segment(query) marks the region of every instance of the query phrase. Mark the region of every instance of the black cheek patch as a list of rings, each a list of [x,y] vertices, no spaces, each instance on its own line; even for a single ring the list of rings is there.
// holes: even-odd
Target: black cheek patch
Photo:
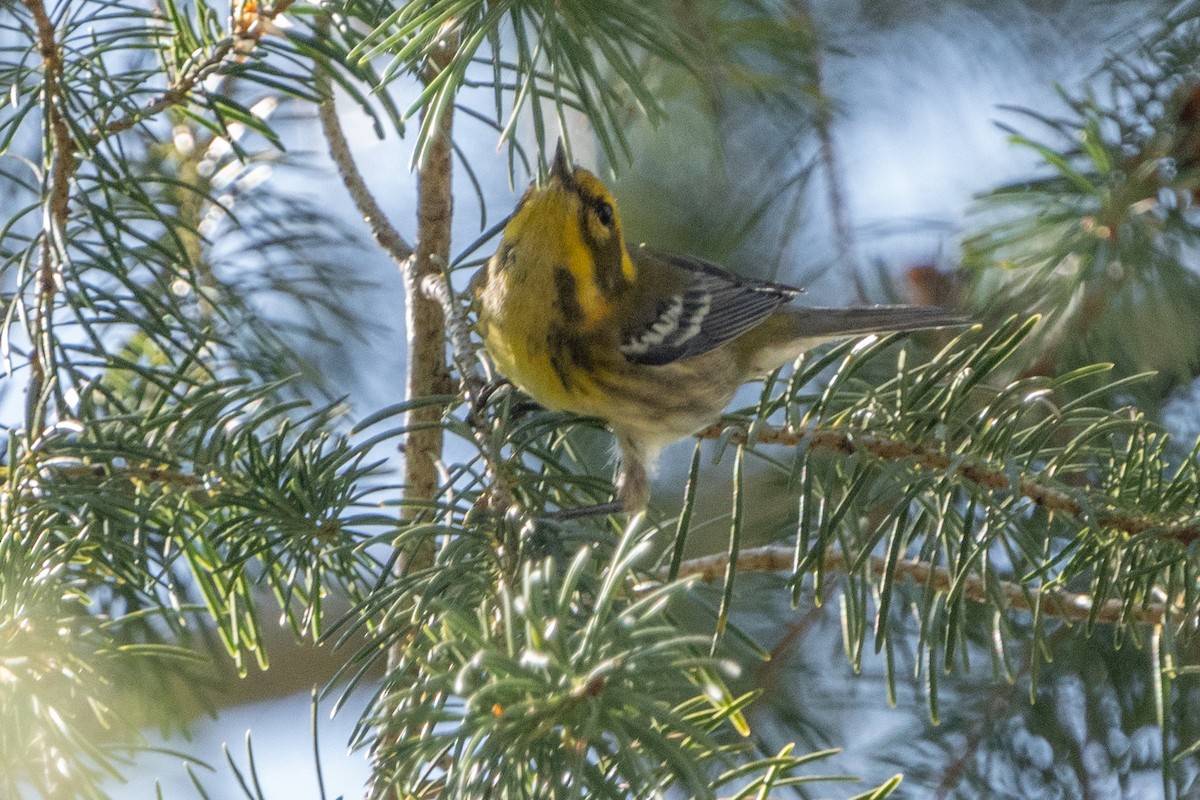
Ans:
[[[624,272],[622,261],[623,250],[620,238],[614,235],[608,237],[607,241],[596,249],[596,282],[602,292],[611,297],[616,295],[629,284]]]
[[[564,389],[569,392],[573,387],[571,368],[589,368],[592,362],[591,355],[586,342],[572,326],[583,321],[583,313],[577,294],[577,281],[568,268],[559,266],[554,270],[555,306],[560,318],[552,321],[547,331],[546,346],[551,366]]]
[[[596,203],[604,203],[592,198],[584,197],[579,212],[579,221],[584,240],[594,259],[594,279],[598,288],[608,296],[616,295],[627,286],[628,282],[623,269],[623,248],[621,238],[614,229],[603,228],[604,236],[599,239],[593,235],[593,222],[591,218],[594,213]]]
[[[556,295],[555,304],[562,316],[569,322],[577,322],[583,320],[583,313],[578,299],[575,278],[568,268],[559,266],[554,270],[554,279]]]
[[[592,357],[585,340],[561,324],[552,323],[547,332],[545,343],[551,366],[563,389],[569,392],[573,391],[572,369],[588,370],[592,365]]]
[[[570,392],[572,385],[569,368],[569,349],[564,331],[556,325],[551,327],[547,335],[546,344],[549,355],[550,363],[564,390]]]

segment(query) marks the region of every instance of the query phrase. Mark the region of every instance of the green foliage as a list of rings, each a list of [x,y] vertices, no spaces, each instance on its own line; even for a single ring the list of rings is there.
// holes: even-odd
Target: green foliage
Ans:
[[[1074,94],[1059,90],[1066,110],[1059,117],[1020,108],[1024,116],[1049,132],[1041,139],[1006,126],[1012,142],[1033,152],[1047,175],[995,189],[979,203],[980,229],[965,242],[964,264],[970,269],[972,302],[993,318],[1010,313],[1042,313],[1045,317],[1032,370],[1045,374],[1067,371],[1098,359],[1114,361],[1121,377],[1152,369],[1158,376],[1130,389],[1143,398],[1158,401],[1171,389],[1197,375],[1200,334],[1195,311],[1200,305],[1200,281],[1189,261],[1198,243],[1196,192],[1200,187],[1196,53],[1200,48],[1195,4],[1185,4],[1134,47],[1113,56],[1085,89]]]
[[[532,118],[539,153],[549,150],[542,101],[551,103],[559,124],[565,132],[567,112],[584,113],[609,157],[629,151],[623,128],[635,112],[659,119],[663,110],[649,80],[648,62],[690,63],[689,48],[671,18],[667,3],[624,0],[562,4],[538,0],[508,0],[486,3],[469,0],[434,0],[397,4],[352,1],[344,4],[346,16],[366,22],[372,29],[349,53],[363,62],[385,54],[392,59],[380,78],[384,83],[400,75],[421,75],[426,87],[403,116],[423,115],[414,146],[414,164],[423,162],[431,131],[466,82],[478,80],[468,71],[475,63],[491,72],[482,84],[494,88],[494,123],[514,154],[513,128],[527,109]],[[502,40],[512,40],[512,49],[502,45]]]
[[[833,429],[845,434],[855,452],[835,460],[819,448],[802,449],[785,469],[800,490],[795,581],[814,568],[820,582],[822,555],[835,548],[848,559],[851,577],[868,577],[862,570],[872,553],[885,551],[893,569],[897,559],[912,556],[946,566],[952,583],[942,611],[927,606],[921,637],[925,647],[942,650],[946,667],[953,663],[956,643],[963,640],[966,598],[961,591],[968,574],[1012,575],[1040,588],[1089,585],[1094,612],[1112,596],[1129,602],[1117,624],[1118,636],[1134,627],[1133,613],[1161,590],[1184,610],[1196,607],[1195,562],[1185,546],[1196,538],[1194,526],[1200,515],[1200,473],[1191,459],[1176,469],[1165,455],[1165,434],[1135,413],[1117,414],[1089,404],[1090,397],[1070,399],[1070,385],[1097,372],[1086,368],[1051,379],[1032,377],[1000,384],[993,379],[1033,326],[1012,322],[983,337],[964,336],[926,364],[910,364],[904,352],[897,358],[894,377],[874,384],[854,377],[882,343],[844,358],[814,400],[799,409],[793,425],[800,429]],[[786,388],[804,398],[816,372],[799,370]],[[888,621],[886,605],[879,614],[874,645],[877,653],[884,643]],[[860,653],[866,631],[858,628],[850,638],[852,659]],[[1033,482],[1070,500],[1069,506],[1033,489]],[[768,400],[767,408],[788,403],[787,390]],[[1129,530],[1133,519],[1147,520],[1145,529]],[[1006,599],[994,593],[989,600],[1004,608]],[[1178,624],[1191,627],[1196,622],[1187,614]]]
[[[731,668],[705,655],[706,638],[679,634],[663,608],[687,586],[672,583],[632,600],[628,592],[633,564],[648,553],[646,537],[631,528],[600,570],[583,548],[561,574],[553,560],[526,564],[515,584],[501,583],[499,593],[471,609],[435,598],[424,610],[426,623],[405,648],[405,661],[392,671],[394,685],[385,685],[372,716],[380,796],[394,786],[415,796],[608,797],[658,797],[674,785],[697,797],[712,797],[729,783],[759,793],[803,780],[792,772],[810,760],[786,755],[746,763],[744,756],[754,751],[733,733],[731,722],[751,698],[729,699],[715,673]]]
[[[19,797],[25,784],[50,797],[66,781],[83,797],[101,797],[96,781],[120,774],[120,767],[138,742],[137,724],[146,722],[126,714],[122,694],[152,686],[179,690],[163,676],[185,668],[194,655],[186,648],[164,643],[160,632],[169,623],[158,609],[122,609],[112,598],[122,592],[115,580],[99,581],[95,572],[80,567],[88,561],[93,531],[64,515],[63,503],[32,500],[23,489],[37,480],[32,464],[8,468],[0,514],[0,697],[0,715],[5,721],[0,732],[0,790],[8,797]]]

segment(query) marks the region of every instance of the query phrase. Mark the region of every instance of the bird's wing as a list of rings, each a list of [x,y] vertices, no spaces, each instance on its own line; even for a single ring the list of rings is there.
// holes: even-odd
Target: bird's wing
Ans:
[[[621,351],[627,360],[637,364],[660,365],[707,352],[762,323],[777,308],[800,291],[783,285],[739,277],[705,261],[693,257],[657,252],[641,246],[632,253],[644,284],[634,300],[638,305],[622,333]]]

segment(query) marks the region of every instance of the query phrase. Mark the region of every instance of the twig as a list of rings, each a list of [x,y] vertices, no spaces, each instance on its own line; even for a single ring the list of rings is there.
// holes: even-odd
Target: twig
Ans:
[[[1195,521],[1167,522],[1114,509],[1097,509],[1089,514],[1086,504],[1063,489],[1045,485],[1027,477],[1021,477],[1015,486],[1005,470],[983,465],[956,462],[951,456],[935,448],[902,442],[871,434],[815,429],[804,430],[766,428],[755,431],[754,443],[795,446],[805,443],[810,447],[850,454],[868,453],[884,461],[909,460],[926,471],[942,472],[953,468],[959,477],[992,491],[1016,493],[1050,511],[1069,515],[1083,524],[1118,530],[1132,535],[1149,534],[1159,538],[1176,540],[1185,545],[1200,539],[1200,523]],[[724,424],[714,424],[696,434],[697,438],[718,438],[728,434]],[[742,444],[748,443],[746,432],[734,431],[727,435],[732,443]]]
[[[447,103],[430,131],[426,158],[417,173],[417,246],[413,257],[407,260],[402,271],[405,285],[408,344],[406,398],[411,400],[443,392],[448,380],[445,361],[445,321],[440,304],[422,293],[422,281],[429,276],[441,276],[443,268],[450,263],[450,245],[453,204],[452,185],[453,144],[452,139],[453,103]],[[441,458],[443,439],[440,407],[426,405],[410,410],[406,422],[409,431],[405,443],[405,498],[414,502],[406,507],[412,510],[436,497],[440,483],[437,466]],[[448,36],[431,55],[425,78],[430,81],[435,73],[449,66],[457,48],[457,38]],[[423,551],[412,555],[408,569],[424,569],[432,558],[432,548],[427,544]],[[422,112],[422,120],[433,111],[427,106]],[[421,511],[409,511],[414,516]]]
[[[469,407],[468,417],[474,440],[482,456],[490,477],[489,504],[493,510],[505,511],[516,504],[515,493],[504,467],[505,459],[494,447],[489,431],[490,423],[484,418],[482,406],[489,391],[489,382],[477,367],[482,364],[486,368],[486,362],[479,359],[477,347],[471,338],[471,326],[461,306],[456,303],[447,280],[441,275],[426,275],[421,284],[426,296],[437,301],[442,308],[451,345],[451,356],[460,375],[461,385]]]
[[[375,240],[403,270],[407,270],[407,263],[414,253],[412,246],[403,238],[391,223],[373,196],[355,162],[337,114],[334,96],[326,70],[329,66],[321,63],[314,73],[317,90],[321,100],[317,111],[323,133],[326,139],[331,157],[344,184],[360,214],[368,225]],[[328,16],[323,16],[318,23],[318,34],[328,28]]]
[[[143,107],[129,115],[107,123],[91,133],[91,142],[95,143],[108,135],[122,132],[170,107],[184,103],[198,84],[222,66],[232,55],[235,60],[244,59],[266,33],[279,33],[273,21],[293,4],[294,0],[280,0],[269,6],[260,6],[257,0],[245,0],[241,4],[231,3],[236,13],[232,18],[230,36],[217,43],[203,60],[190,64],[180,73],[166,90]]]
[[[1036,603],[1040,614],[1071,620],[1085,620],[1093,618],[1100,623],[1116,623],[1125,617],[1127,607],[1121,599],[1110,599],[1097,608],[1090,596],[1064,590],[1022,586],[1017,583],[996,579],[993,584],[1004,598],[1008,610],[1033,611]],[[741,551],[736,568],[739,573],[760,572],[791,572],[795,564],[795,547],[771,545]],[[901,559],[895,563],[894,576],[899,579],[908,578],[918,585],[927,586],[937,592],[949,591],[956,579],[948,570],[921,562]],[[678,572],[679,579],[695,576],[708,584],[724,578],[728,560],[727,554],[723,552],[683,562]],[[961,581],[962,596],[973,602],[989,605],[993,598],[982,575],[971,575]],[[1129,611],[1132,618],[1143,624],[1156,625],[1162,622],[1168,609],[1163,603],[1154,602]],[[823,564],[825,571],[848,572],[848,562],[844,555],[832,551],[825,554]],[[868,570],[877,580],[885,575],[888,567],[886,559],[871,557],[866,562]],[[1180,609],[1172,609],[1179,614],[1187,613]]]
[[[446,329],[451,346],[451,355],[461,377],[462,386],[468,402],[474,404],[482,398],[487,382],[478,369],[478,350],[471,338],[471,324],[456,302],[448,282],[444,275],[424,275],[421,283],[422,293],[439,304],[443,313]]]
[[[36,285],[36,299],[30,339],[32,344],[30,359],[31,378],[27,401],[27,436],[35,437],[41,421],[42,398],[46,385],[48,364],[53,358],[50,328],[52,324],[53,305],[57,284],[57,271],[54,253],[55,240],[61,240],[66,227],[69,213],[70,180],[75,168],[75,146],[64,111],[60,82],[63,70],[61,54],[56,41],[56,31],[42,0],[22,0],[33,17],[38,39],[38,48],[43,60],[44,75],[43,86],[45,115],[52,145],[47,174],[46,209],[41,237],[41,258]]]
[[[58,266],[55,251],[56,245],[65,247],[65,230],[68,222],[71,178],[75,170],[75,145],[65,113],[66,103],[62,95],[61,81],[64,69],[61,52],[56,41],[56,30],[42,0],[22,0],[34,20],[38,49],[43,61],[43,108],[50,141],[50,152],[43,157],[47,162],[40,260],[35,287],[35,300],[30,331],[30,380],[26,402],[26,438],[31,445],[39,435],[45,420],[45,399],[48,375],[55,372],[52,331],[54,303],[57,290]],[[67,794],[68,789],[51,765],[57,760],[52,748],[43,743],[41,747],[46,773],[46,788],[55,796]]]
[[[139,490],[139,486],[150,485],[152,491],[167,491],[178,492],[196,504],[207,505],[215,501],[218,494],[226,489],[224,480],[212,472],[204,473],[184,473],[170,467],[148,466],[133,466],[117,467],[106,463],[78,464],[55,464],[47,464],[49,474],[72,481],[79,481],[104,491],[101,487],[112,481],[119,481],[124,489]]]
[[[184,473],[172,468],[141,466],[118,467],[102,463],[54,466],[54,472],[68,478],[77,479],[91,478],[99,480],[116,478],[131,482],[155,483],[160,485],[204,490],[214,478],[203,474]]]
[[[166,90],[143,107],[128,115],[105,124],[97,130],[92,131],[91,139],[94,144],[106,136],[129,130],[139,123],[171,107],[185,102],[197,84],[221,66],[229,55],[235,48],[235,39],[227,38],[217,44],[206,58],[184,70]]]

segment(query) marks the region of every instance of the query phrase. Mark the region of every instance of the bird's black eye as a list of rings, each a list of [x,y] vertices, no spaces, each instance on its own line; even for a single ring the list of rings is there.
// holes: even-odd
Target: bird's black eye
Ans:
[[[596,205],[595,210],[598,219],[606,228],[612,228],[615,220],[613,208],[609,203],[601,201]]]

